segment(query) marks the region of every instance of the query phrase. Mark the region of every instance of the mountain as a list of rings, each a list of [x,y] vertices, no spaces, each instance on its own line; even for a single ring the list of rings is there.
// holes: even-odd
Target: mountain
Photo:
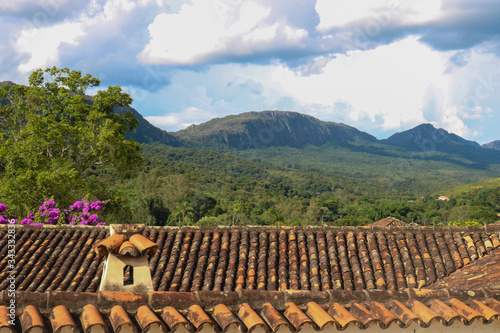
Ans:
[[[213,119],[203,124],[191,126],[173,134],[185,142],[190,142],[195,145],[202,145],[206,147],[223,145],[238,149],[261,148],[274,146],[303,147],[307,145],[319,146],[329,142],[346,143],[360,140],[372,142],[376,141],[376,137],[344,124],[338,123],[321,121],[311,116],[295,112],[279,111],[263,111],[261,112],[250,112]]]
[[[1,83],[0,81],[0,86],[7,85],[5,86],[11,87],[15,85],[15,83],[11,81],[2,81]]]
[[[382,142],[393,145],[410,148],[416,148],[422,150],[428,150],[429,147],[445,146],[455,144],[464,145],[478,148],[482,147],[478,143],[464,139],[457,135],[450,133],[443,129],[437,129],[430,124],[421,124],[421,125],[406,131],[396,133],[387,139],[381,141]]]
[[[183,130],[169,133],[155,128],[144,119],[131,137],[140,142],[160,142],[156,137],[163,138],[162,142],[172,146],[207,149],[231,153],[250,160],[259,160],[282,165],[292,165],[306,169],[315,168],[327,172],[340,172],[347,176],[353,173],[358,177],[366,172],[369,164],[371,175],[386,173],[390,170],[389,165],[398,167],[406,160],[412,165],[418,164],[420,168],[443,174],[454,168],[460,169],[460,177],[464,176],[463,171],[472,169],[495,173],[500,166],[500,152],[482,148],[478,143],[466,140],[443,129],[436,129],[430,124],[423,124],[406,131],[397,133],[385,140],[378,140],[373,136],[344,124],[322,121],[309,115],[285,111],[264,111],[260,112],[250,112],[213,119],[199,125],[193,125]],[[414,158],[425,163],[415,163]]]
[[[132,133],[127,133],[127,137],[135,140],[140,143],[158,143],[165,144],[171,146],[180,146],[181,144],[178,138],[172,134],[164,130],[158,128],[153,125],[146,120],[138,111],[131,107],[127,108],[123,107],[115,108],[115,112],[122,113],[130,111],[137,120],[139,120],[139,124],[136,128]]]
[[[482,147],[485,148],[489,149],[500,150],[500,140],[496,140],[489,143],[483,144]]]

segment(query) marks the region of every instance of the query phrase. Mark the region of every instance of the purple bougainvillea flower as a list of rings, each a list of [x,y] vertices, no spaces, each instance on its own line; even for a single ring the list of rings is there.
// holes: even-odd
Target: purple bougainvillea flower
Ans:
[[[99,217],[95,214],[91,214],[88,220],[89,220],[89,223],[93,225],[97,223],[98,221],[99,223],[98,218]]]
[[[85,202],[83,205],[83,209],[81,210],[85,213],[88,213],[90,211],[91,207],[89,203]]]
[[[77,201],[72,205],[71,204],[70,209],[73,211],[79,211],[82,207],[82,201]]]
[[[0,203],[0,212],[5,212],[6,210],[6,205],[2,203]]]

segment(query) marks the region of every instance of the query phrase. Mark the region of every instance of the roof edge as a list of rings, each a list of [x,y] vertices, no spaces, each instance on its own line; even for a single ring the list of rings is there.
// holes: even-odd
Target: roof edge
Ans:
[[[110,310],[115,304],[121,304],[125,309],[135,311],[140,305],[146,305],[155,310],[159,310],[169,304],[176,304],[176,308],[185,309],[193,305],[199,305],[210,310],[216,304],[223,304],[231,308],[246,303],[253,307],[261,307],[264,303],[269,303],[279,310],[285,310],[285,303],[292,302],[304,309],[310,301],[320,304],[329,304],[338,303],[342,305],[348,305],[354,302],[376,301],[382,303],[387,303],[394,299],[403,302],[413,299],[424,303],[432,299],[447,300],[454,298],[464,301],[469,300],[486,300],[490,298],[500,300],[500,289],[485,288],[468,290],[464,289],[420,289],[408,288],[400,291],[374,290],[353,291],[343,290],[313,291],[287,290],[283,291],[268,291],[244,290],[224,292],[220,291],[168,292],[154,291],[144,294],[140,294],[125,292],[101,291],[94,293],[85,292],[51,291],[44,293],[21,291],[15,291],[15,298],[18,311],[22,311],[25,306],[34,305],[42,311],[49,311],[55,306],[64,305],[71,310],[79,311],[84,305],[93,304],[104,310]],[[1,304],[8,304],[11,298],[8,291],[0,291],[0,298]]]

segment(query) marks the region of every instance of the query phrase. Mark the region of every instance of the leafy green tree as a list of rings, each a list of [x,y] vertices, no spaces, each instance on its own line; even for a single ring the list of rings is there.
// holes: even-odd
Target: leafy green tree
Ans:
[[[179,225],[183,224],[188,225],[193,219],[193,208],[190,202],[186,201],[183,201],[178,203],[174,212],[172,215],[174,219],[177,223]]]
[[[81,71],[53,68],[35,70],[29,77],[29,85],[4,85],[0,87],[0,200],[9,204],[18,216],[36,208],[44,198],[52,197],[64,207],[84,195],[92,194],[92,186],[84,176],[87,171],[98,166],[104,166],[124,176],[141,164],[140,147],[137,142],[126,140],[125,135],[127,130],[132,130],[139,123],[130,112],[119,114],[114,112],[115,107],[128,107],[132,101],[131,97],[122,91],[119,86],[111,86],[104,90],[99,90],[93,97],[85,96],[87,89],[100,86],[100,81],[89,74],[82,76]]]
[[[307,208],[304,218],[304,222],[308,225],[315,225],[319,224],[321,220],[321,216],[323,212],[314,198],[313,197],[310,201],[309,205]]]
[[[214,198],[208,195],[204,194],[200,192],[198,192],[188,197],[188,199],[193,209],[193,216],[195,221],[197,221],[204,217],[210,216],[211,212],[216,208],[217,202]]]

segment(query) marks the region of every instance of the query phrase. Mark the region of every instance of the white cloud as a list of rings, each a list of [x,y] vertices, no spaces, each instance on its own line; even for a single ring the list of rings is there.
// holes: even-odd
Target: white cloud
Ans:
[[[466,138],[470,138],[472,136],[472,132],[461,118],[458,111],[456,107],[450,107],[442,111],[443,115],[441,119],[435,125],[439,127],[443,128],[450,132]]]
[[[149,116],[144,118],[150,122],[150,123],[158,127],[170,130],[176,130],[185,128],[193,124],[199,124],[206,121],[210,120],[216,116],[214,113],[192,106],[186,108],[181,112],[175,112],[161,116]]]
[[[382,128],[386,130],[400,128],[402,124],[417,123],[424,121],[422,109],[427,89],[431,84],[447,85],[442,75],[446,59],[426,46],[418,42],[417,37],[410,37],[404,40],[368,51],[351,51],[344,55],[338,55],[324,66],[323,72],[314,75],[304,76],[284,66],[274,69],[273,84],[280,87],[282,94],[293,97],[306,108],[311,105],[320,104],[333,114],[335,103],[346,103],[350,104],[349,113],[346,119],[357,122],[367,118],[374,122],[376,117],[383,118]],[[322,116],[328,116],[328,112],[324,111]]]
[[[116,29],[117,21],[124,19],[124,14],[129,13],[141,5],[146,6],[151,0],[134,1],[128,0],[110,0],[106,1],[92,0],[72,19],[50,25],[48,18],[58,15],[70,2],[62,1],[46,2],[39,4],[39,8],[34,8],[35,13],[31,21],[27,21],[22,26],[15,45],[19,54],[28,54],[28,60],[19,65],[18,70],[22,73],[26,73],[38,68],[49,66],[59,66],[60,49],[63,44],[77,46],[80,38],[87,35],[94,26],[100,26],[104,29],[99,33],[105,33]],[[19,2],[9,8],[12,10],[21,10],[29,4],[31,0]],[[40,22],[36,20],[37,14],[47,18]]]
[[[35,29],[30,29],[22,31],[19,38],[16,43],[16,47],[20,53],[27,53],[29,56],[29,60],[19,65],[18,70],[24,74],[34,69],[54,65],[58,65],[59,51],[59,47],[64,43],[75,45],[77,44],[76,38],[85,35],[80,23],[63,23],[51,27]]]
[[[419,42],[417,37],[410,37],[395,43],[366,51],[352,51],[347,54],[316,60],[322,62],[322,71],[309,71],[304,75],[304,68],[291,69],[283,64],[258,65],[241,65],[235,64],[217,65],[204,72],[180,71],[172,77],[172,84],[157,94],[171,110],[167,115],[175,115],[179,120],[178,124],[169,124],[169,130],[180,128],[183,124],[200,123],[217,116],[254,110],[279,109],[303,112],[324,120],[341,121],[372,133],[376,130],[384,132],[398,130],[430,121],[424,113],[424,106],[431,90],[439,99],[439,109],[430,111],[436,122],[446,118],[442,123],[450,128],[458,127],[456,121],[461,119],[459,114],[441,114],[440,110],[450,107],[449,94],[449,77],[444,72],[447,62],[451,55],[433,51],[427,46]],[[171,100],[183,101],[175,106]],[[181,108],[182,112],[174,111]]]
[[[194,0],[191,5],[184,4],[179,12],[170,14],[164,13],[157,15],[153,23],[149,25],[150,40],[139,56],[140,61],[147,63],[158,63],[170,65],[191,65],[211,60],[215,57],[242,56],[249,55],[264,50],[269,50],[297,43],[307,36],[307,31],[293,28],[285,24],[277,22],[266,22],[272,9],[252,1],[245,1],[236,5],[229,5],[221,1]]]
[[[364,21],[365,24],[386,25],[390,22],[413,23],[417,23],[427,21],[435,18],[440,14],[441,0],[403,0],[395,2],[393,1],[389,2],[385,0],[367,0],[357,1],[341,0],[337,1],[325,0],[318,0],[316,3],[316,10],[321,20],[316,28],[320,31],[326,31],[360,21]]]
[[[177,116],[173,115],[167,115],[163,116],[149,116],[144,118],[152,124],[158,127],[167,127],[176,126],[180,123],[180,119]]]

